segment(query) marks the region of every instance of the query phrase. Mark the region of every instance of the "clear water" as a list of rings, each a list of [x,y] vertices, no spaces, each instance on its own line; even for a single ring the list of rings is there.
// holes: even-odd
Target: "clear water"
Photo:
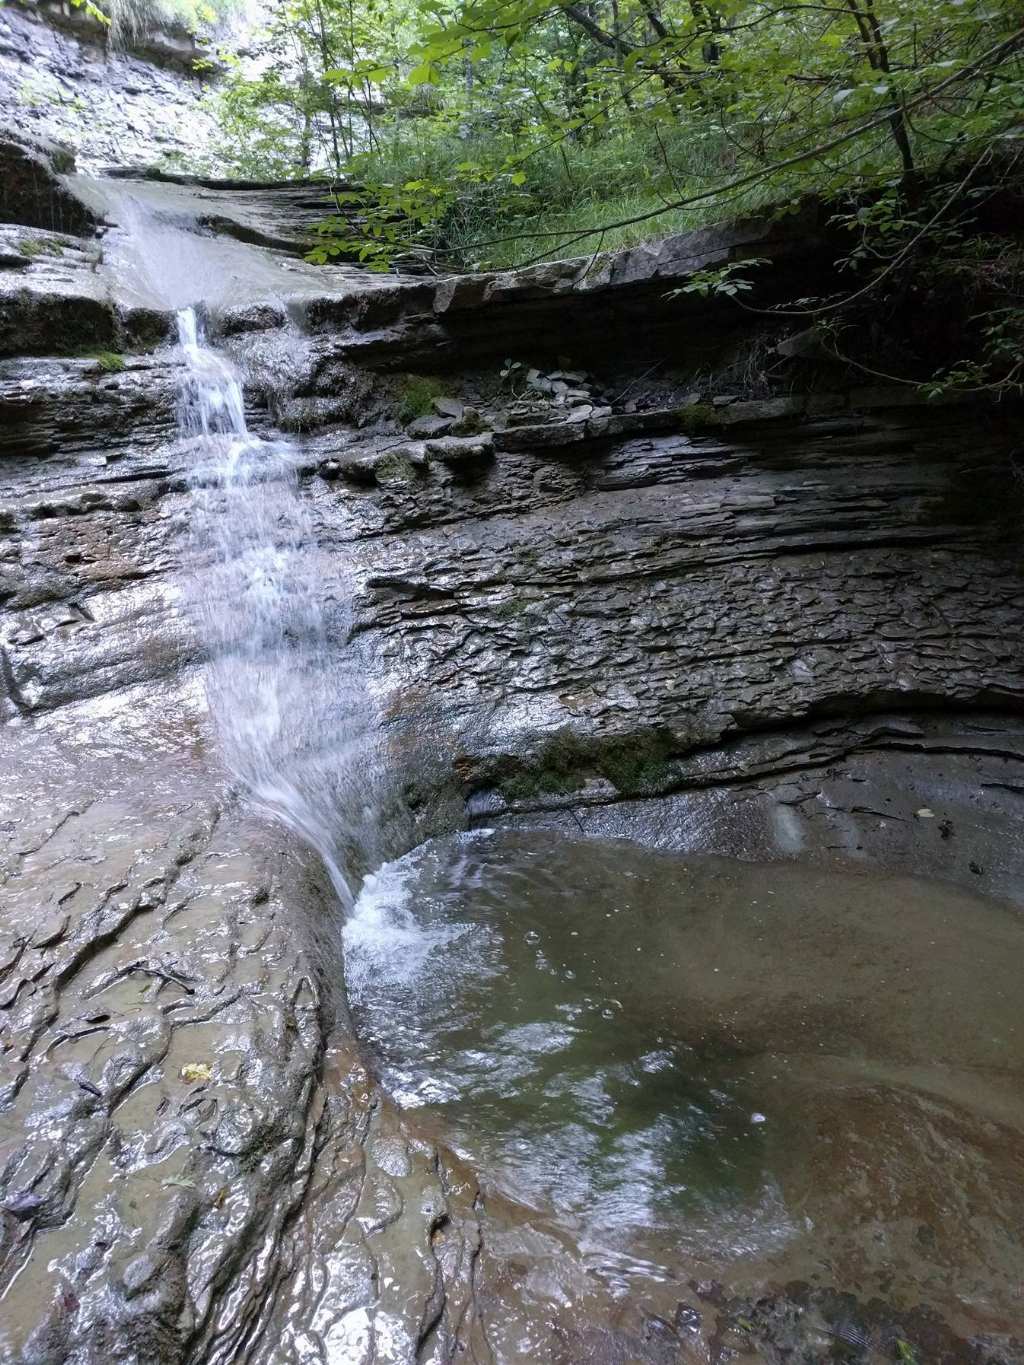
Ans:
[[[287,442],[263,440],[247,431],[241,378],[229,360],[207,345],[194,307],[177,314],[184,369],[179,426],[194,447],[192,521],[196,569],[187,594],[208,658],[207,691],[228,764],[254,799],[294,828],[320,852],[344,904],[351,905],[351,858],[372,856],[374,841],[373,775],[374,747],[367,694],[347,649],[350,597],[341,566],[333,563],[326,574],[308,504],[300,492],[296,450]]]
[[[376,860],[378,765],[374,713],[361,662],[349,639],[351,588],[344,563],[322,551],[310,499],[302,494],[297,450],[289,442],[253,434],[247,424],[242,371],[206,334],[207,309],[252,298],[282,302],[292,267],[241,243],[220,240],[199,229],[199,201],[160,199],[157,188],[88,181],[95,202],[118,225],[105,241],[105,267],[118,299],[176,311],[181,377],[178,422],[192,494],[183,529],[186,541],[183,601],[199,632],[209,703],[227,765],[253,799],[293,828],[319,852],[346,908],[360,869]],[[281,365],[288,370],[288,348],[305,344],[297,332],[283,333]]]
[[[345,930],[348,988],[356,1022],[387,1088],[426,1128],[468,1160],[491,1193],[530,1207],[568,1229],[597,1272],[620,1287],[707,1273],[734,1285],[784,1275],[958,1310],[971,1326],[995,1324],[1019,1281],[1018,1227],[1024,1224],[1021,1147],[1024,1130],[1024,1022],[1018,985],[1024,958],[1024,920],[1004,908],[931,884],[656,854],[626,843],[487,834],[439,841],[387,866],[365,886]]]

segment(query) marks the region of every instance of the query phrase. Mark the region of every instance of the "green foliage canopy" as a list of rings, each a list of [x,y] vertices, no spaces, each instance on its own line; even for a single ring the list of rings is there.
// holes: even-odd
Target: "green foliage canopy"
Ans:
[[[354,256],[379,269],[408,253],[438,255],[457,266],[511,263],[620,245],[770,202],[783,205],[810,191],[835,199],[898,190],[903,204],[916,202],[923,180],[983,156],[1017,157],[1024,105],[1021,0],[589,0],[291,0],[278,8],[263,41],[269,59],[256,77],[237,69],[219,99],[230,155],[244,173],[307,174],[317,170],[360,185],[339,191],[339,213],[326,223],[314,257]]]

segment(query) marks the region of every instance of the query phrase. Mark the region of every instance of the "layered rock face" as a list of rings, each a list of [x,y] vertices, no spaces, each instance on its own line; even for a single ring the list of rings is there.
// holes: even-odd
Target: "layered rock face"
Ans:
[[[1019,900],[1024,846],[1019,478],[1012,414],[987,408],[923,409],[898,390],[852,390],[787,371],[787,393],[752,399],[736,378],[752,366],[749,326],[723,303],[665,298],[689,271],[751,254],[777,261],[764,302],[828,263],[827,243],[811,221],[784,230],[755,224],[615,257],[457,282],[367,278],[341,268],[316,273],[281,248],[297,241],[295,201],[253,241],[236,202],[208,188],[195,209],[247,262],[210,324],[247,376],[252,423],[296,442],[325,599],[354,590],[349,648],[363,649],[386,757],[381,855],[480,822],[623,835],[669,848],[922,873]],[[223,767],[204,698],[202,644],[182,601],[194,564],[192,445],[175,427],[181,365],[167,308],[124,289],[102,212],[45,169],[51,202],[77,204],[78,219],[9,209],[0,262],[0,676],[4,706],[0,1000],[5,1015],[0,1122],[0,1358],[12,1361],[654,1361],[703,1358],[679,1296],[617,1303],[541,1215],[484,1198],[475,1174],[386,1102],[353,1038],[343,990],[338,907],[312,850],[249,804]],[[963,1340],[947,1359],[983,1359]]]
[[[130,164],[154,165],[193,157],[208,147],[216,129],[200,103],[206,87],[205,73],[194,65],[202,54],[185,34],[152,34],[142,52],[110,51],[107,31],[84,12],[68,6],[27,1],[6,5],[0,19],[0,119],[8,132],[56,141],[75,151],[81,169]]]

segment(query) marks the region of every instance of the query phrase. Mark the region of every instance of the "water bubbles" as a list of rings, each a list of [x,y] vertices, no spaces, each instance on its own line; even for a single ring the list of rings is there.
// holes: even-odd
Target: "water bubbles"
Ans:
[[[529,930],[524,936],[524,941],[531,946],[538,944],[540,941],[540,937],[539,933],[533,930]]]
[[[767,1121],[766,1115],[760,1112],[754,1112],[751,1116],[750,1120],[752,1124],[759,1125],[766,1123]]]

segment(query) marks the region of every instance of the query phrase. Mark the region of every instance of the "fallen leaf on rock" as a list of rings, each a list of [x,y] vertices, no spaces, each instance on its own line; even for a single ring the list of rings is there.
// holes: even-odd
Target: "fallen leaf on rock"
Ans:
[[[179,1072],[181,1079],[189,1083],[208,1081],[212,1078],[212,1069],[210,1065],[205,1063],[189,1063],[182,1066]]]

